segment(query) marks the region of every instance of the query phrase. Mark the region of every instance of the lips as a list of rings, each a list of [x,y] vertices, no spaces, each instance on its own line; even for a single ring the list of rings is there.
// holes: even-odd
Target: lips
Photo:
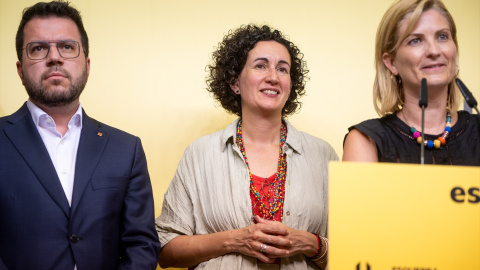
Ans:
[[[278,90],[270,89],[264,89],[260,91],[262,92],[262,93],[270,95],[278,95],[279,93],[279,91]]]
[[[43,73],[41,78],[44,80],[51,79],[60,79],[65,78],[69,79],[70,77],[69,73],[61,67],[59,66],[51,66],[50,68]]]
[[[60,72],[52,72],[50,73],[46,76],[46,79],[52,78],[56,78],[60,77],[64,78],[67,76]]]
[[[446,65],[442,63],[436,63],[434,64],[430,64],[423,67],[423,69],[431,69],[440,68]]]

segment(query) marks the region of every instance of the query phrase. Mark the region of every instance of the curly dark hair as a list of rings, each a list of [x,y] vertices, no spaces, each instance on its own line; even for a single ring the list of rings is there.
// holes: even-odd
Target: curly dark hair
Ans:
[[[292,88],[288,99],[282,110],[282,117],[285,117],[296,112],[302,105],[297,99],[305,94],[305,84],[307,79],[306,75],[309,72],[303,59],[303,55],[298,48],[283,35],[280,31],[273,29],[266,25],[260,26],[251,24],[241,26],[235,30],[230,30],[213,54],[213,64],[207,66],[210,72],[207,78],[207,90],[213,94],[215,98],[227,112],[235,114],[241,117],[241,97],[233,92],[230,86],[238,79],[245,65],[249,53],[259,41],[275,41],[285,46],[289,53],[291,60],[291,65],[290,76],[292,84]]]
[[[78,10],[69,5],[69,2],[62,0],[55,0],[57,1],[45,2],[40,2],[30,7],[24,9],[21,21],[18,28],[16,35],[16,49],[18,60],[22,62],[22,49],[24,41],[24,30],[25,26],[31,19],[39,17],[40,18],[56,17],[65,18],[71,19],[77,26],[81,37],[81,44],[84,48],[85,56],[88,57],[89,51],[89,46],[88,37],[85,29],[83,25],[82,19]]]

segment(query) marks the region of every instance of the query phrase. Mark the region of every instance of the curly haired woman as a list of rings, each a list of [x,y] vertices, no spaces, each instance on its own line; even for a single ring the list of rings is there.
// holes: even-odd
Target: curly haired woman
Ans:
[[[209,66],[208,89],[227,112],[239,115],[238,119],[221,131],[199,138],[187,148],[164,198],[162,213],[156,220],[158,234],[163,247],[160,254],[159,261],[161,267],[187,267],[197,269],[324,269],[327,262],[328,241],[326,237],[328,216],[327,209],[327,173],[328,161],[339,159],[332,147],[322,140],[297,130],[284,119],[295,112],[300,106],[298,98],[305,93],[305,77],[308,71],[298,48],[278,31],[265,26],[246,25],[228,33],[213,54],[213,64]]]

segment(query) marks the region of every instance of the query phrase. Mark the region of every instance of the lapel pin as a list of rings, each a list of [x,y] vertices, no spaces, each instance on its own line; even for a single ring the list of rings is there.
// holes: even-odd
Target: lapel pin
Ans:
[[[98,132],[97,135],[101,137],[102,136],[104,135],[100,132]]]

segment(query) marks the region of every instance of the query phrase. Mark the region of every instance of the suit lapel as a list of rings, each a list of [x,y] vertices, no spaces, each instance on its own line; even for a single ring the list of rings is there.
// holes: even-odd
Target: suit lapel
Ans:
[[[83,112],[82,128],[80,140],[77,152],[77,156],[75,170],[74,184],[71,209],[71,214],[74,213],[81,199],[97,165],[108,141],[108,135],[101,127],[102,124],[90,118]]]
[[[24,106],[8,118],[12,125],[4,129],[6,135],[23,158],[44,188],[65,214],[69,218],[69,211],[70,211],[68,202],[53,164],[46,148],[34,123],[26,104]]]

